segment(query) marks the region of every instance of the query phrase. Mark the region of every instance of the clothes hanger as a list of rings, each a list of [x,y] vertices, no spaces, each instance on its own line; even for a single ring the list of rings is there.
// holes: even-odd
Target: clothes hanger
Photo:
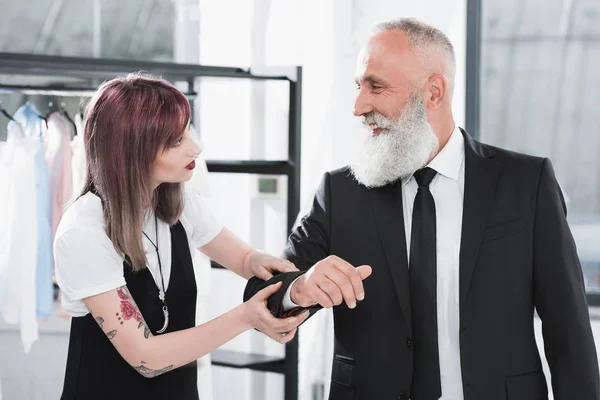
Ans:
[[[83,120],[84,117],[85,109],[85,103],[86,99],[82,97],[81,99],[80,97],[79,108],[79,114]]]
[[[35,115],[40,119],[44,121],[46,128],[48,127],[47,120],[44,116],[36,112]],[[33,103],[31,103],[29,94],[26,94],[24,97],[26,105],[27,104],[29,104],[33,106]]]
[[[77,134],[77,127],[75,123],[71,117],[69,115],[66,109],[66,105],[65,102],[61,102],[60,110],[60,114],[64,116],[70,123],[72,125],[74,134],[73,136],[76,136]]]
[[[48,113],[43,118],[46,122],[47,124],[47,121],[50,115],[55,112],[57,111],[54,105],[53,101],[49,101],[48,105],[49,109]]]
[[[13,116],[8,113],[3,107],[1,101],[0,104],[0,113],[4,115],[7,118],[12,121],[17,122],[13,117]]]

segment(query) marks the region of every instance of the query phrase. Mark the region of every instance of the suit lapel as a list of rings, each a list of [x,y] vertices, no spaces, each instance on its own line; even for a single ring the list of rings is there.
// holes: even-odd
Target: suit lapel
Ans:
[[[499,173],[499,164],[493,160],[495,153],[488,147],[472,139],[465,131],[461,130],[465,140],[465,184],[461,241],[460,252],[460,305],[464,304],[474,269],[481,241],[494,200]],[[412,334],[412,328],[408,263],[402,201],[402,186],[400,181],[394,184],[371,190],[373,206],[380,237],[406,325]]]
[[[472,139],[466,132],[462,131],[465,141],[465,174],[462,228],[460,252],[460,275],[459,279],[460,289],[460,298],[461,310],[466,298],[474,270],[482,238],[494,200],[499,173],[499,164],[493,160],[494,152],[488,147]]]
[[[401,308],[404,320],[409,332],[412,332],[410,294],[407,253],[402,201],[402,185],[400,180],[394,184],[371,190],[373,205],[375,213],[375,217],[390,271]]]

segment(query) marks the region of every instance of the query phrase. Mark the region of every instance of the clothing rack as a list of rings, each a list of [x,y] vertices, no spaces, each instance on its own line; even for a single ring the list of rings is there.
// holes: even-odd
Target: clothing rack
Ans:
[[[187,82],[188,88],[186,95],[193,99],[197,93],[195,89],[196,78],[203,77],[261,80],[280,80],[289,82],[288,153],[288,159],[272,161],[260,160],[206,160],[209,172],[273,175],[287,175],[287,232],[291,233],[300,207],[301,103],[302,93],[302,67],[254,69],[145,61],[55,56],[0,52],[0,93],[42,94],[69,97],[89,97],[95,91],[89,81],[97,82],[133,72],[143,71],[156,75],[173,82]],[[298,334],[294,339],[285,345],[285,357],[275,357],[263,355],[222,350],[216,350],[211,353],[213,365],[224,367],[248,369],[258,371],[279,373],[285,375],[285,386],[284,391],[286,400],[298,400]],[[53,84],[46,86],[32,86],[1,82],[2,75],[23,75],[45,77],[77,78],[84,81],[83,87],[80,83]],[[212,268],[223,268],[216,263],[212,262]]]

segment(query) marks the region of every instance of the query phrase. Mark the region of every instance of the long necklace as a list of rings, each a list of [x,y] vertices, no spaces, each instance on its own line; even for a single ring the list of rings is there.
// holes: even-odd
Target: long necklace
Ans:
[[[158,233],[157,217],[155,213],[155,234],[156,244],[152,241],[144,231],[142,231],[143,233],[153,246],[155,248],[157,255],[162,287],[163,288],[159,287],[159,299],[162,301],[163,305],[162,309],[165,321],[163,327],[156,332],[160,334],[165,332],[168,326],[169,322],[169,313],[166,301],[166,294],[164,280],[162,271],[162,267],[158,244],[159,242]]]

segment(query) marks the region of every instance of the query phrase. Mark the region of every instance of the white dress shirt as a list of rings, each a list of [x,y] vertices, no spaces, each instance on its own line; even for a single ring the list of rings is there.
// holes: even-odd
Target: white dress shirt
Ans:
[[[459,260],[462,225],[464,185],[464,137],[457,126],[446,145],[428,166],[438,172],[429,186],[435,202],[436,212],[437,276],[437,305],[438,339],[442,400],[460,400],[464,398],[461,372],[459,332],[460,328],[459,287]],[[410,244],[413,206],[418,188],[415,178],[411,177],[402,181],[403,211],[408,255],[410,258]]]
[[[438,172],[431,183],[430,188],[436,206],[437,274],[437,307],[438,337],[442,400],[464,400],[461,369],[459,332],[460,328],[459,287],[459,260],[462,224],[465,166],[464,138],[459,128],[455,127],[449,141],[428,166]],[[413,207],[418,188],[416,181],[412,176],[402,180],[403,212],[408,255],[410,258],[410,245]],[[284,297],[283,305],[286,310],[298,306],[290,300],[291,284]]]

